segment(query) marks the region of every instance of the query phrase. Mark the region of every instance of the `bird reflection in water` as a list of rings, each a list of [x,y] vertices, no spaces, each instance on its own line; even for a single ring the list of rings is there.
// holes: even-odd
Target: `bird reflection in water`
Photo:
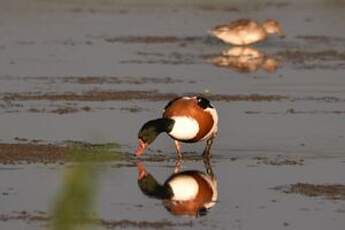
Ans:
[[[206,215],[208,210],[215,205],[218,196],[217,189],[217,181],[210,164],[209,160],[205,159],[204,161],[206,172],[194,170],[179,171],[181,161],[177,161],[174,173],[162,184],[157,181],[145,168],[142,162],[138,161],[137,163],[138,177],[138,184],[141,191],[146,195],[150,197],[163,200],[162,204],[168,211],[174,215],[180,216],[184,215],[196,217]]]
[[[260,69],[260,68],[270,73],[275,72],[279,66],[280,62],[276,59],[272,57],[268,56],[256,49],[251,47],[234,47],[223,51],[221,55],[215,57],[210,60],[211,63],[218,67],[229,68],[236,71],[246,73],[250,72],[254,72]]]

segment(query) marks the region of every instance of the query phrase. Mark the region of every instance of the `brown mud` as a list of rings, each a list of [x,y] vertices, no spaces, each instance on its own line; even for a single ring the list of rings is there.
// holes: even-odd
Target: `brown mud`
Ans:
[[[340,52],[337,50],[329,49],[331,50],[313,51],[293,50],[289,50],[281,51],[277,52],[276,55],[284,58],[292,62],[296,63],[319,60],[320,61],[344,61],[345,59],[345,54],[344,52]]]
[[[33,108],[28,109],[27,112],[36,113],[52,113],[61,115],[64,114],[68,114],[82,112],[91,112],[94,110],[89,107],[90,106],[79,107],[81,108],[75,107],[70,107],[65,106],[67,107],[61,107],[54,109],[49,110],[45,108],[41,109]]]
[[[127,219],[115,220],[110,220],[95,218],[97,219],[92,219],[85,221],[93,225],[99,225],[107,229],[128,228],[151,229],[162,229],[176,227],[188,227],[193,228],[193,221],[187,221],[180,223],[176,223],[169,221],[165,220],[159,221],[135,221]],[[52,218],[46,212],[42,211],[36,211],[32,212],[24,211],[15,211],[8,214],[0,214],[0,221],[4,222],[15,221],[21,221],[25,222],[29,224],[35,222],[40,222],[45,224],[48,226]]]
[[[65,147],[49,144],[20,143],[18,144],[8,144],[2,143],[0,146],[0,164],[8,164],[27,163],[25,164],[34,163],[56,163],[60,161],[64,161],[65,157],[65,153],[67,152],[67,148]]]
[[[56,164],[56,163],[60,164],[82,160],[78,154],[84,154],[84,159],[87,160],[101,161],[106,160],[112,161],[113,160],[123,159],[125,155],[114,152],[107,154],[110,149],[110,147],[113,148],[113,144],[93,144],[84,142],[66,141],[60,143],[54,144],[39,140],[30,141],[24,138],[17,138],[14,140],[20,143],[0,143],[0,164],[8,165],[27,164]],[[78,153],[74,153],[77,149]]]
[[[331,111],[323,111],[319,110],[307,111],[296,110],[291,108],[283,112],[271,112],[265,111],[267,112],[257,111],[245,111],[246,114],[258,114],[275,115],[293,114],[303,114],[318,115],[322,114],[326,115],[328,114],[341,115],[345,114],[345,110],[343,111],[339,110]]]
[[[119,37],[105,38],[105,41],[112,43],[120,42],[121,43],[135,43],[154,44],[177,43],[193,42],[202,40],[204,38],[195,36],[187,37],[167,36],[155,36],[152,35],[148,36],[123,36]]]
[[[150,91],[146,90],[92,90],[78,93],[74,92],[50,93],[33,92],[7,93],[2,93],[3,102],[0,106],[4,113],[49,113],[63,115],[84,112],[93,112],[105,110],[113,110],[126,111],[132,113],[136,113],[150,110],[139,105],[123,106],[101,106],[87,102],[102,102],[107,101],[114,102],[129,101],[133,100],[138,101],[149,101],[153,102],[160,101],[168,101],[180,95],[173,93],[165,93],[154,90]],[[275,102],[279,101],[292,102],[308,101],[312,102],[335,103],[343,103],[345,99],[338,97],[295,97],[284,95],[267,95],[257,94],[237,95],[201,93],[185,93],[186,96],[200,95],[208,98],[212,101],[216,101],[229,103],[234,102]],[[302,110],[289,108],[284,111],[277,111],[273,112],[269,111],[256,111],[252,110],[244,111],[245,114],[264,114],[269,115],[298,114],[311,114],[309,115],[328,114],[341,115],[345,113],[343,110]],[[51,103],[43,106],[32,103],[41,101],[50,101]],[[78,102],[89,103],[84,105]],[[27,100],[29,104],[24,103]]]
[[[288,188],[283,190],[284,192],[289,193],[294,193],[303,195],[311,197],[319,197],[330,200],[345,200],[345,185],[341,184],[316,184],[303,183],[299,183],[288,186]]]
[[[344,69],[345,67],[344,60],[345,62],[345,53],[338,50],[333,49],[329,49],[317,51],[311,51],[300,49],[289,49],[276,52],[275,55],[280,58],[287,63],[292,63],[295,67],[305,69],[331,69],[335,70],[340,69]],[[315,39],[317,38],[312,38]]]
[[[62,93],[64,94],[51,93],[41,94],[37,92],[21,93],[7,93],[2,97],[6,101],[24,101],[28,100],[33,101],[38,100],[61,101],[121,101],[132,100],[167,101],[180,95],[172,93],[161,93],[157,90],[149,91],[127,90],[121,91],[98,91],[94,90],[80,93]],[[213,95],[207,95],[207,99],[208,98],[213,101],[223,101],[227,102],[238,101],[252,101],[256,102],[265,101],[278,101],[283,100],[289,98],[286,96],[274,95],[261,95],[257,94],[247,95],[235,95],[215,94]],[[200,93],[187,93],[184,95],[197,95]]]
[[[254,157],[256,158],[253,158],[257,160],[257,164],[269,165],[274,166],[303,166],[304,164],[304,159],[302,159],[295,157],[294,158],[290,157],[291,158],[282,155],[278,155],[274,157]]]
[[[335,43],[341,43],[345,44],[345,38],[343,37],[328,36],[324,35],[299,35],[295,37],[298,39],[300,39],[309,42],[317,43],[321,43],[325,45]]]
[[[173,93],[162,93],[157,90],[115,90],[93,90],[77,93],[72,92],[58,93],[47,93],[33,92],[11,93],[2,93],[2,97],[3,101],[10,105],[12,105],[12,101],[39,101],[41,100],[58,101],[119,101],[136,100],[159,101],[167,101],[180,95]],[[253,94],[236,95],[226,94],[193,93],[190,92],[183,95],[189,96],[198,95],[205,96],[213,101],[235,102],[239,101],[266,102],[273,101],[282,101],[286,100],[291,101],[316,101],[330,103],[344,102],[345,98],[335,97],[314,97],[310,96],[306,97],[295,97],[284,95],[275,95]],[[21,104],[13,104],[15,106],[21,107]],[[6,103],[0,106],[6,107]],[[299,111],[290,111],[292,113]]]
[[[40,76],[42,77],[35,76],[37,77],[29,76],[23,77],[9,76],[1,77],[0,80],[5,81],[17,81],[34,82],[38,82],[42,84],[58,84],[65,83],[85,85],[92,85],[115,84],[129,84],[133,85],[152,84],[165,84],[188,83],[196,83],[192,81],[186,81],[179,79],[175,79],[171,77],[154,78],[152,77],[133,77],[125,76],[121,77],[111,76],[64,76],[48,77]]]

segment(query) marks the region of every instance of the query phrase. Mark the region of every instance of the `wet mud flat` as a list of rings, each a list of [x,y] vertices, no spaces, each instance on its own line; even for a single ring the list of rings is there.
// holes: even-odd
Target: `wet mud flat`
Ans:
[[[51,206],[62,186],[64,173],[75,167],[80,159],[95,160],[101,169],[95,204],[96,218],[90,220],[96,229],[300,229],[341,229],[345,224],[344,182],[345,79],[343,75],[345,38],[338,32],[344,30],[342,23],[333,23],[344,20],[344,4],[312,3],[298,1],[249,3],[245,2],[193,3],[187,5],[178,1],[168,5],[152,0],[145,3],[106,1],[64,1],[59,3],[30,0],[25,4],[20,0],[14,0],[11,4],[0,2],[0,88],[0,229],[48,229],[51,219]],[[168,100],[176,96],[197,94],[208,97],[217,108],[220,118],[220,131],[212,150],[211,164],[218,183],[218,200],[205,216],[191,217],[176,216],[166,209],[162,201],[144,196],[138,185],[138,160],[133,156],[138,128],[147,120],[158,117]],[[287,35],[283,40],[273,37],[263,43],[252,46],[252,52],[264,59],[243,62],[241,58],[227,57],[230,47],[207,34],[209,28],[245,16],[260,20],[275,18],[280,21]],[[156,180],[162,183],[173,174],[177,163],[172,141],[165,135],[161,135],[140,161]],[[186,155],[180,169],[206,172],[201,155],[203,144],[187,145],[181,146]],[[262,66],[267,57],[274,66]],[[78,155],[69,154],[78,145]],[[223,63],[210,62],[215,58]],[[100,157],[100,149],[107,154]]]
[[[345,198],[345,186],[340,184],[328,184],[322,185],[303,183],[299,183],[291,185],[290,185],[288,189],[284,190],[284,192],[289,193],[295,193],[300,194],[311,197],[324,197],[331,200],[344,200]]]
[[[51,113],[62,114],[82,112],[93,112],[99,110],[98,104],[101,102],[112,101],[110,102],[125,101],[163,102],[168,101],[172,98],[179,97],[181,94],[160,92],[159,90],[105,90],[95,89],[95,90],[76,92],[50,92],[46,93],[36,92],[4,93],[2,95],[3,102],[0,107],[4,113],[26,112],[37,113]],[[316,97],[310,96],[298,97],[287,95],[250,94],[212,94],[208,92],[186,92],[182,95],[189,96],[198,95],[207,97],[211,101],[228,103],[239,102],[251,102],[255,103],[264,102],[317,102],[329,104],[345,104],[345,98],[324,96]],[[341,110],[334,110],[326,111],[320,110],[302,111],[289,108],[284,112],[292,114],[301,114],[305,113],[316,114],[324,113],[335,114],[343,114],[345,111]],[[114,108],[116,107],[107,107],[101,109],[103,110],[126,110],[130,112],[140,112],[146,109],[138,105],[138,106]],[[280,114],[276,112],[246,111],[247,114],[259,114],[263,113],[270,114]],[[39,103],[42,101],[48,101],[51,103],[47,105]],[[96,102],[93,106],[87,104],[83,105],[83,103]],[[103,82],[101,77],[96,82]],[[90,81],[94,82],[92,78],[84,81]],[[40,108],[35,108],[35,104],[39,106]]]
[[[20,138],[16,138],[17,143],[0,143],[0,160],[1,164],[6,165],[40,164],[59,164],[61,165],[65,163],[85,161],[92,161],[99,162],[123,159],[127,156],[129,160],[131,157],[126,154],[120,155],[116,153],[118,145],[113,143],[98,144],[94,144],[82,142],[66,141],[56,144],[45,142],[41,140],[34,140],[30,141]]]
[[[0,163],[5,164],[26,163],[42,162],[43,163],[53,162],[55,163],[64,159],[64,153],[66,152],[66,148],[50,145],[42,145],[34,144],[28,143],[30,144],[0,144]]]

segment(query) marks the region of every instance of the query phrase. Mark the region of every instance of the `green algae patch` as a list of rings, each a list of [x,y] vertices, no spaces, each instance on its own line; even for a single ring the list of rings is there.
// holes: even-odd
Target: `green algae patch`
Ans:
[[[122,158],[120,152],[120,147],[119,145],[115,143],[97,144],[87,144],[82,143],[78,144],[74,144],[68,147],[68,149],[66,152],[65,156],[65,160],[71,162],[101,162],[116,161],[121,159]]]

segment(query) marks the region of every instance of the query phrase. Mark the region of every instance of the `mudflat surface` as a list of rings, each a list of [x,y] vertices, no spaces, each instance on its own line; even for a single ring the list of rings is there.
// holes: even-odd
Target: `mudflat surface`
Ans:
[[[218,1],[212,4],[207,1],[185,3],[181,1],[166,4],[153,0],[142,3],[138,1],[65,1],[16,0],[0,2],[0,229],[45,229],[49,223],[52,204],[61,187],[64,171],[75,166],[66,155],[71,143],[82,143],[87,146],[100,146],[115,143],[120,146],[120,160],[110,157],[103,161],[96,202],[98,217],[97,229],[127,228],[164,229],[342,229],[345,224],[344,178],[345,106],[345,41],[343,21],[345,5],[341,2],[313,1],[282,1],[238,2]],[[194,94],[207,96],[217,108],[220,118],[219,133],[213,147],[211,163],[218,182],[218,201],[206,215],[195,218],[174,216],[163,207],[162,201],[148,198],[140,190],[137,183],[137,162],[133,155],[138,130],[147,120],[161,116],[161,112],[167,101],[176,96]],[[243,17],[248,17],[261,21],[271,17],[280,21],[287,36],[284,40],[273,36],[264,42],[253,46],[263,59],[257,62],[245,63],[224,56],[232,47],[208,35],[207,31],[214,26]],[[161,135],[140,160],[146,169],[162,183],[173,173],[175,158],[173,143],[166,135]],[[203,144],[185,145],[181,147],[185,155],[182,170],[205,170],[201,156]]]

